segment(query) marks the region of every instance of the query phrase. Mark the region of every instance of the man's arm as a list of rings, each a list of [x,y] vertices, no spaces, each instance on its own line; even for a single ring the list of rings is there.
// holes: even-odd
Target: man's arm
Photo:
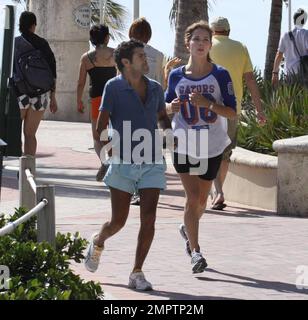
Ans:
[[[110,118],[109,111],[107,110],[102,110],[104,111],[100,111],[99,114],[97,121],[96,129],[96,133],[95,140],[103,143],[103,145],[105,145],[109,142],[108,137],[108,133],[107,129],[109,122],[109,116]],[[104,133],[102,139],[101,138],[102,131]]]
[[[278,85],[279,77],[279,68],[283,58],[283,53],[278,51],[275,57],[273,69],[272,74],[272,85],[276,87]]]
[[[160,126],[164,131],[164,148],[169,148],[167,149],[174,150],[177,146],[177,138],[173,136],[172,128],[170,120],[166,111],[166,109],[161,110],[163,111],[158,112],[158,121]]]
[[[244,73],[244,79],[249,90],[252,98],[252,100],[256,108],[257,113],[257,117],[260,123],[262,123],[266,122],[266,119],[263,113],[263,109],[262,107],[259,89],[256,82],[253,72],[246,72],[248,73]]]
[[[171,123],[166,111],[166,109],[164,109],[159,112],[158,113],[158,120],[160,127],[164,130],[173,128],[171,126]]]

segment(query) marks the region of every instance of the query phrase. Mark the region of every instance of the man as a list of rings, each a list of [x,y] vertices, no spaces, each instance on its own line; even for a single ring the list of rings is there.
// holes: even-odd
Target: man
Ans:
[[[302,29],[307,20],[307,13],[302,9],[298,9],[296,13],[294,14],[293,19],[295,27],[292,32],[296,46],[296,48],[294,43],[291,39],[289,32],[285,33],[281,39],[279,45],[277,53],[275,58],[273,70],[272,75],[272,82],[273,86],[277,86],[279,79],[279,67],[284,56],[285,59],[285,72],[287,77],[293,74],[298,74],[299,70],[300,60],[300,56],[308,55],[308,30]]]
[[[152,36],[152,31],[151,26],[147,20],[143,17],[142,17],[133,21],[133,22],[129,29],[129,38],[134,39],[140,41],[144,44],[144,50],[147,57],[149,68],[147,75],[150,79],[153,79],[157,81],[163,86],[163,66],[165,62],[165,58],[163,54],[158,50],[148,44]],[[140,205],[140,196],[137,192],[132,196],[131,203],[133,205]]]
[[[103,133],[103,145],[108,144],[107,126],[110,118],[113,132],[112,137],[111,163],[103,181],[110,187],[112,212],[111,220],[103,225],[99,234],[93,235],[86,255],[85,266],[90,272],[95,272],[98,267],[100,256],[104,248],[105,241],[116,233],[125,225],[129,211],[131,196],[138,190],[140,195],[140,206],[141,224],[139,233],[134,266],[129,278],[129,287],[139,290],[153,290],[150,282],[146,280],[142,271],[142,267],[151,245],[154,235],[154,227],[160,190],[165,188],[165,166],[163,162],[161,146],[157,146],[154,142],[157,131],[157,118],[163,129],[171,129],[171,123],[166,113],[163,90],[158,83],[145,77],[149,69],[143,43],[135,40],[130,40],[119,45],[115,52],[115,61],[121,74],[107,83],[104,91],[97,126],[97,141]],[[144,153],[136,151],[138,144],[133,136],[142,130],[147,132],[142,142],[147,146],[151,145],[150,152],[146,152],[146,147],[143,149]]]
[[[166,62],[165,60],[164,54],[155,48],[148,44],[152,36],[152,31],[151,26],[147,20],[143,16],[133,21],[132,25],[130,26],[129,33],[129,38],[134,39],[140,41],[144,43],[144,50],[146,54],[149,67],[149,71],[147,75],[150,78],[155,80],[163,86],[163,68]]]
[[[229,72],[232,80],[237,101],[237,110],[238,116],[241,112],[241,102],[243,94],[243,79],[244,79],[252,97],[252,99],[256,108],[257,117],[260,124],[264,124],[266,120],[262,110],[259,90],[253,74],[253,68],[247,48],[241,43],[229,38],[230,30],[230,26],[228,20],[223,17],[217,17],[211,24],[211,28],[213,32],[212,48],[210,52],[210,57],[212,58],[213,62],[226,68]],[[223,185],[228,169],[229,164],[232,151],[236,146],[237,140],[237,127],[238,119],[234,120],[228,120],[228,134],[231,140],[231,144],[224,150],[223,158],[218,175],[214,182],[216,193],[213,199],[213,204],[212,209],[221,210],[227,205],[224,202]]]

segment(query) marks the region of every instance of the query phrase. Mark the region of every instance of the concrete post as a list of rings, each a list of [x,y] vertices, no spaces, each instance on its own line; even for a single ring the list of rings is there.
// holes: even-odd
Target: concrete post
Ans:
[[[30,169],[31,173],[35,178],[35,157],[29,156],[23,156],[20,158],[19,179],[19,205],[20,207],[24,207],[29,210],[31,210],[36,204],[36,198],[35,193],[27,180],[27,175],[26,177],[25,169]]]
[[[90,6],[90,0],[30,0],[30,10],[36,14],[37,18],[37,26],[36,33],[40,36],[44,37],[49,43],[55,55],[57,63],[57,87],[56,96],[58,103],[58,112],[53,115],[49,111],[45,112],[45,119],[76,122],[89,122],[90,116],[88,102],[88,86],[85,87],[84,102],[86,108],[83,114],[77,113],[76,90],[78,77],[80,57],[84,53],[89,50]]]
[[[278,176],[277,201],[277,213],[280,215],[290,215],[295,216],[308,217],[308,159],[308,135],[295,138],[275,141],[273,145],[274,150],[278,152],[278,171],[277,178]]]
[[[48,241],[51,245],[55,246],[55,237],[56,233],[55,222],[55,186],[37,186],[37,193],[36,198],[37,204],[44,199],[47,199],[48,203],[37,215],[37,238],[38,242]]]

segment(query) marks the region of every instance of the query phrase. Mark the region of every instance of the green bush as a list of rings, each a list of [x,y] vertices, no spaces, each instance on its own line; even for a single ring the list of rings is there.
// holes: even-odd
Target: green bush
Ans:
[[[249,95],[246,88],[243,101],[243,113],[241,117],[238,136],[238,145],[249,150],[261,153],[276,155],[272,147],[273,142],[276,140],[291,138],[306,135],[308,134],[308,90],[303,88],[301,85],[295,83],[290,85],[283,83],[275,90],[270,83],[264,81],[259,73],[255,73],[257,81],[260,91],[262,103],[267,120],[266,125],[262,127],[258,125],[254,109]]]
[[[34,218],[19,226],[13,233],[0,238],[0,265],[7,265],[10,270],[9,290],[0,290],[0,300],[94,300],[103,298],[103,293],[100,285],[93,282],[85,282],[69,268],[71,259],[79,264],[84,257],[82,253],[87,244],[86,240],[81,238],[78,233],[72,235],[69,233],[65,235],[58,233],[56,237],[56,244],[55,248],[45,242],[41,243],[36,243],[36,229],[35,231],[36,218]],[[12,217],[8,218],[0,217],[0,227],[4,226],[7,222],[15,220],[26,212],[22,209],[18,209]]]

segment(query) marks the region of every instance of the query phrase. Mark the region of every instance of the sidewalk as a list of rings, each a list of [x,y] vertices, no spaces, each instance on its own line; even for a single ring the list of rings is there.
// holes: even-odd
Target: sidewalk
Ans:
[[[296,267],[302,265],[308,265],[307,237],[308,219],[279,217],[272,213],[232,203],[222,212],[208,210],[200,222],[200,244],[209,264],[208,268],[203,274],[192,275],[189,259],[184,252],[184,243],[178,232],[178,226],[183,220],[184,192],[180,182],[173,168],[169,165],[167,175],[169,188],[161,194],[157,214],[156,232],[152,247],[144,267],[147,277],[152,283],[155,291],[146,293],[136,292],[127,288],[128,277],[132,267],[139,225],[139,207],[132,206],[126,227],[107,242],[98,271],[93,274],[86,271],[82,264],[72,266],[84,279],[97,281],[101,283],[108,299],[165,299],[191,299],[195,300],[210,299],[308,299],[308,290],[300,290],[296,288]],[[109,217],[111,212],[108,188],[94,179],[99,165],[98,159],[91,148],[92,144],[90,124],[43,121],[39,129],[38,136],[37,184],[47,183],[56,185],[56,215],[57,231],[73,233],[79,231],[83,237],[89,239]],[[4,160],[4,166],[0,208],[0,212],[10,213],[18,204],[18,186],[16,175],[18,168],[18,159],[10,158]]]

